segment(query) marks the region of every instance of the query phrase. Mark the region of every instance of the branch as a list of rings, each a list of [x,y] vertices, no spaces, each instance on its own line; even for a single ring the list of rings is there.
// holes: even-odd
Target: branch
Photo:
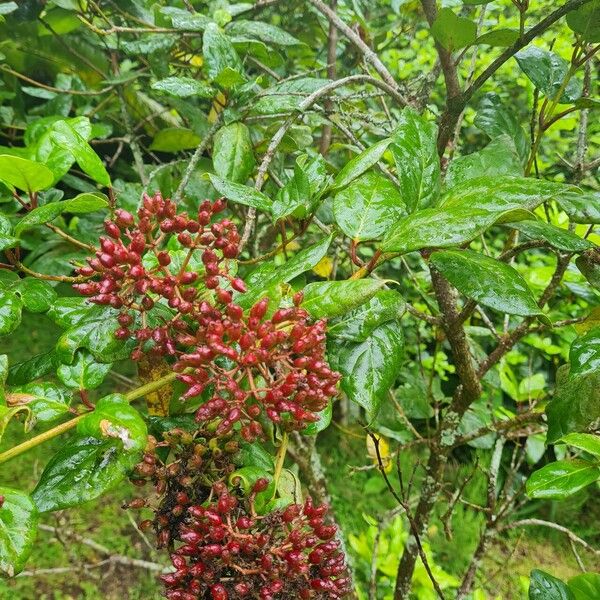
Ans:
[[[328,20],[335,25],[338,30],[345,35],[362,54],[366,62],[372,65],[375,70],[387,84],[390,87],[395,90],[401,104],[405,106],[410,103],[400,94],[398,85],[394,78],[373,50],[362,40],[358,34],[354,31],[328,6],[320,0],[308,0],[314,7],[327,17]]]

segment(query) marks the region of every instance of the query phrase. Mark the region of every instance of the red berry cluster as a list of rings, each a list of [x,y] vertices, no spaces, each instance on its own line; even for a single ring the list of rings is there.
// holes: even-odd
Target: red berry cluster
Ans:
[[[203,505],[195,504],[188,507],[186,520],[179,529],[179,538],[182,544],[172,552],[171,557],[175,572],[161,576],[166,588],[166,595],[169,600],[196,600],[208,598],[215,600],[251,598],[266,600],[299,598],[304,599],[335,599],[344,597],[348,592],[349,581],[343,555],[335,538],[336,527],[325,523],[328,507],[324,505],[316,507],[309,498],[304,505],[291,504],[286,509],[260,516],[255,513],[253,504],[256,494],[266,489],[269,481],[259,478],[248,497],[240,497],[230,492],[221,481],[213,486],[213,500]]]
[[[116,336],[121,339],[135,338],[138,343],[131,357],[138,361],[146,351],[169,355],[176,359],[174,367],[187,387],[184,398],[196,397],[209,388],[212,396],[196,412],[197,421],[203,422],[220,419],[217,434],[228,433],[238,422],[243,439],[251,441],[264,434],[258,417],[264,414],[272,421],[289,430],[299,430],[318,419],[317,415],[337,393],[336,385],[341,375],[330,369],[325,357],[325,321],[311,323],[307,312],[300,307],[302,293],[294,296],[294,306],[279,309],[268,317],[268,298],[260,300],[246,312],[234,300],[234,292],[243,293],[247,288],[242,280],[229,274],[226,260],[237,257],[240,237],[235,226],[228,218],[211,224],[211,219],[226,207],[225,200],[203,201],[195,218],[176,213],[176,204],[157,193],[154,197],[145,196],[137,218],[123,210],[116,210],[114,220],[104,223],[108,236],[100,239],[100,249],[78,273],[85,276],[99,276],[99,280],[79,284],[75,287],[93,302],[121,310]],[[172,316],[154,325],[157,304],[170,306]],[[186,248],[185,258],[174,261],[169,248]],[[191,269],[196,264],[203,264],[201,274]],[[142,316],[136,320],[133,315],[137,312]]]

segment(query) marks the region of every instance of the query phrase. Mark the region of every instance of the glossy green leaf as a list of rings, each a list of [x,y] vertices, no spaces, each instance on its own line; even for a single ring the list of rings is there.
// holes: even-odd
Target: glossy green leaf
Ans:
[[[0,181],[20,190],[29,193],[33,193],[47,188],[52,185],[54,178],[52,171],[43,164],[15,156],[4,154],[0,156]]]
[[[478,37],[475,43],[477,45],[487,45],[495,47],[505,47],[512,46],[518,39],[520,35],[518,29],[500,28],[486,32]]]
[[[600,596],[600,573],[584,573],[568,579],[568,586],[574,596],[574,600],[597,600]]]
[[[236,302],[244,308],[248,308],[265,296],[270,289],[283,283],[287,283],[304,272],[313,268],[326,254],[333,237],[329,236],[321,241],[302,250],[292,257],[285,264],[264,263],[249,275],[246,279],[247,284],[249,288],[247,292],[237,297]]]
[[[209,177],[212,184],[215,189],[229,200],[244,205],[253,207],[266,212],[271,212],[271,200],[264,194],[253,188],[234,182],[225,180],[211,174]]]
[[[247,443],[249,442],[240,441],[240,449],[236,457],[236,464],[239,464],[243,466],[253,466],[261,468],[268,472],[272,472],[274,468],[274,464],[273,455],[263,448],[263,447],[259,442]]]
[[[217,79],[225,69],[229,68],[240,74],[244,71],[239,57],[229,38],[223,33],[215,23],[209,23],[205,29],[203,37],[203,53],[207,75],[212,80]]]
[[[513,268],[505,263],[471,250],[448,250],[433,252],[430,260],[435,267],[459,292],[479,303],[504,313],[526,316],[539,315],[541,311],[531,290],[521,275]]]
[[[355,240],[377,239],[383,236],[390,228],[396,222],[406,214],[406,209],[401,195],[396,186],[388,179],[379,173],[372,171],[363,175],[349,184],[346,188],[336,194],[333,200],[333,210],[336,221],[344,233]]]
[[[5,335],[11,332],[18,327],[21,321],[22,303],[21,299],[13,291],[0,289],[0,335]]]
[[[78,432],[82,435],[95,437],[99,439],[105,438],[115,438],[121,441],[125,450],[142,450],[146,447],[148,433],[146,424],[138,411],[129,404],[122,394],[112,394],[102,398],[97,402],[94,410],[86,415],[77,425]]]
[[[366,302],[385,285],[385,281],[372,279],[361,279],[357,280],[333,281],[316,282],[308,284],[303,290],[303,300],[301,306],[310,313],[312,317],[316,319],[336,317],[342,315]]]
[[[195,148],[199,145],[201,138],[191,130],[186,128],[165,128],[157,132],[150,146],[151,150],[163,152],[178,152],[182,150]]]
[[[26,230],[41,224],[52,221],[63,212],[63,207],[61,202],[55,202],[42,206],[38,207],[27,213],[16,225],[14,229],[15,235],[18,237]]]
[[[567,13],[566,18],[567,25],[575,32],[579,34],[582,38],[588,42],[600,42],[600,0],[594,0],[584,4],[574,11]]]
[[[576,259],[576,265],[579,270],[584,276],[594,289],[600,289],[600,264],[596,257],[596,252],[585,252]]]
[[[331,400],[325,409],[317,413],[319,418],[318,421],[309,424],[300,432],[304,435],[315,435],[324,430],[330,425],[332,418],[333,412],[333,408]]]
[[[581,252],[595,247],[593,243],[580,237],[568,230],[564,229],[543,221],[525,220],[509,225],[531,239],[540,240],[545,240],[553,247],[566,252]]]
[[[450,163],[446,174],[445,183],[449,187],[483,176],[491,177],[496,176],[520,176],[523,172],[523,168],[512,138],[504,134],[494,139],[483,149],[474,153],[456,158]]]
[[[535,568],[531,573],[529,591],[529,600],[574,600],[573,595],[565,583],[549,574]]]
[[[49,512],[76,506],[99,497],[119,484],[127,475],[139,460],[141,452],[125,452],[121,440],[109,437],[101,439],[77,435],[61,447],[57,453],[48,462],[34,491],[32,497],[40,512]]]
[[[20,297],[24,308],[29,311],[35,313],[42,313],[48,311],[51,306],[58,296],[53,287],[46,281],[29,277],[20,280],[14,289]]]
[[[75,359],[72,365],[61,364],[57,370],[57,375],[63,384],[71,388],[82,390],[87,390],[96,389],[104,380],[112,368],[112,363],[98,363],[91,354],[84,350],[78,350],[75,355]]]
[[[0,572],[9,577],[13,577],[22,570],[32,550],[36,538],[39,518],[38,511],[35,505],[27,494],[21,491],[6,487],[0,487],[0,495],[3,499],[0,509]]]
[[[561,89],[564,80],[569,70],[569,63],[554,52],[530,45],[518,52],[515,57],[521,69],[530,80],[548,99],[553,100]],[[582,81],[573,76],[559,98],[560,103],[572,103],[582,95]]]
[[[399,373],[404,354],[404,336],[399,323],[390,321],[375,328],[364,342],[345,342],[331,341],[328,345],[328,355],[333,367],[342,374],[341,387],[351,401],[355,402],[366,410],[370,420],[375,417],[381,405],[385,400]]]
[[[600,457],[600,436],[598,435],[581,433],[573,433],[565,436],[559,441],[573,447],[583,450],[595,456]]]
[[[409,212],[432,205],[437,198],[440,188],[440,164],[436,146],[437,134],[437,128],[434,123],[428,121],[411,109],[405,108],[401,114],[395,131],[390,149],[393,155],[400,184],[399,191],[406,207]]]
[[[53,383],[47,382],[34,382],[15,388],[13,388],[8,396],[10,404],[16,406],[27,406],[31,411],[33,417],[36,421],[45,422],[52,421],[68,413],[71,399],[69,393],[63,388]]]
[[[259,21],[235,20],[227,26],[226,31],[228,35],[250,38],[256,38],[268,44],[287,46],[301,45],[300,41],[282,29],[271,24]]]
[[[336,338],[358,342],[365,341],[375,328],[389,321],[399,321],[406,309],[406,303],[398,292],[391,290],[378,290],[371,299],[352,311],[335,320],[328,323],[328,335]]]
[[[569,355],[570,363],[569,376],[571,379],[594,372],[600,372],[600,327],[595,327],[582,336],[574,340],[571,346]]]
[[[309,179],[303,168],[298,164],[294,164],[294,174],[278,192],[272,204],[272,214],[275,221],[291,215],[303,218],[307,216],[311,209],[311,188]]]
[[[53,371],[60,362],[54,350],[36,355],[31,358],[19,363],[15,364],[10,367],[7,380],[8,384],[14,386],[23,385],[33,380],[44,376]]]
[[[66,329],[59,339],[56,346],[57,355],[63,363],[71,364],[74,359],[75,352],[80,348],[87,348],[99,361],[110,362],[128,357],[131,347],[122,341],[115,338],[114,333],[119,326],[116,317],[119,312],[107,307],[96,305],[90,305],[86,300],[79,298],[60,298],[48,312],[48,316],[58,325]]]
[[[303,99],[310,94],[320,89],[332,81],[313,77],[304,77],[278,83],[263,91],[251,108],[253,113],[258,114],[271,114],[283,112],[291,112],[297,110]]]
[[[570,220],[576,223],[593,224],[600,224],[600,192],[588,191],[583,192],[580,190],[567,188],[557,196],[556,200],[561,207],[569,216]]]
[[[479,106],[474,122],[475,126],[482,130],[493,139],[503,135],[509,135],[514,142],[517,151],[522,163],[526,161],[529,155],[530,147],[529,137],[515,116],[515,111],[511,110],[504,105],[502,100],[498,94],[491,92],[485,94]]]
[[[192,31],[202,31],[212,22],[210,18],[200,13],[191,13],[185,9],[168,6],[159,8],[160,13],[170,18],[173,28]]]
[[[217,92],[206,83],[189,77],[169,77],[151,84],[151,88],[156,91],[159,91],[174,97],[181,98],[195,97],[200,98],[212,98]]]
[[[9,362],[7,354],[0,354],[0,406],[5,405],[5,392],[4,387],[6,383],[8,377],[9,371]]]
[[[35,419],[31,410],[27,405],[17,405],[8,407],[3,404],[0,404],[0,441],[1,441],[8,425],[17,416],[24,418],[24,424],[23,429],[26,434],[35,426]],[[9,400],[11,401],[10,394],[7,394]]]
[[[7,1],[9,2],[2,2],[0,6],[0,15],[5,15],[15,11],[19,8],[18,7],[17,3],[12,1]]]
[[[380,160],[392,141],[391,139],[385,139],[376,143],[362,152],[347,163],[343,167],[336,176],[332,185],[332,189],[338,190],[344,187],[364,173]]]
[[[431,27],[431,32],[438,43],[451,52],[458,49],[468,46],[475,42],[477,35],[477,27],[476,23],[467,18],[457,16],[450,8],[442,8],[438,13],[436,18]]]
[[[536,471],[529,477],[526,487],[528,496],[532,498],[563,499],[579,491],[598,480],[600,476],[600,465],[578,459],[556,461],[547,465]]]
[[[92,179],[98,183],[110,187],[111,183],[110,177],[101,160],[86,140],[72,125],[65,121],[60,121],[54,124],[51,136],[53,141],[58,145],[69,150],[82,170]]]
[[[245,183],[255,167],[256,162],[249,130],[247,126],[239,121],[221,127],[214,137],[212,158],[215,172],[220,178],[236,183]]]

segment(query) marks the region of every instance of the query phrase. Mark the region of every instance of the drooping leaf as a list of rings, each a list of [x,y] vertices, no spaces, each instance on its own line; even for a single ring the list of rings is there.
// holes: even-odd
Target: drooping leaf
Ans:
[[[438,43],[451,52],[458,49],[468,46],[475,42],[477,35],[477,27],[476,23],[467,18],[457,16],[450,8],[442,8],[438,13],[436,18],[431,27],[431,32]]]
[[[427,121],[412,109],[406,108],[401,113],[393,138],[393,142],[390,149],[394,157],[398,177],[400,181],[400,194],[409,212],[432,205],[437,198],[440,188],[440,164],[436,146],[437,134],[437,127],[431,122]]]
[[[48,462],[32,495],[33,500],[40,512],[44,513],[80,505],[85,502],[96,499],[119,484],[140,459],[140,451],[124,451],[123,444],[119,439],[108,437],[101,439],[77,435],[64,445]]]
[[[333,202],[333,210],[336,221],[346,235],[356,240],[376,239],[382,237],[390,228],[396,222],[406,214],[406,209],[401,195],[398,189],[389,179],[374,171],[370,171],[361,176],[335,195]]]
[[[366,302],[385,285],[385,281],[372,279],[361,279],[359,280],[330,281],[310,283],[303,290],[303,300],[301,305],[314,319],[331,318],[342,315]]]
[[[560,228],[544,221],[524,220],[517,223],[511,224],[511,226],[527,236],[528,238],[545,240],[553,247],[566,252],[581,252],[594,247],[594,244],[587,240],[580,237],[566,229]]]
[[[52,140],[58,145],[67,148],[83,171],[91,178],[95,181],[105,186],[110,187],[111,183],[110,177],[101,160],[86,140],[72,125],[65,121],[59,121],[53,125],[53,130],[51,134]]]
[[[282,283],[287,283],[304,272],[313,268],[325,255],[333,238],[329,236],[321,241],[302,250],[285,263],[281,265],[276,265],[272,263],[264,263],[249,275],[246,280],[249,287],[248,291],[237,298],[236,302],[244,308],[248,308],[267,294],[268,290]]]
[[[47,188],[52,185],[54,178],[52,171],[43,164],[15,156],[3,154],[0,157],[0,181],[20,190],[29,193],[34,193]]]
[[[531,290],[521,275],[512,267],[505,263],[471,250],[447,250],[434,252],[431,256],[431,261],[437,270],[454,286],[463,294],[479,303],[504,313],[526,316],[539,315],[541,311]]]
[[[389,321],[399,321],[406,309],[406,303],[398,292],[391,290],[380,290],[367,302],[337,319],[328,323],[328,335],[336,338],[358,342],[365,341],[375,328]]]
[[[211,174],[209,177],[212,184],[215,189],[229,200],[244,205],[253,207],[266,212],[271,212],[271,201],[269,197],[255,189],[244,185],[223,179]]]
[[[244,183],[253,171],[256,163],[249,129],[244,123],[236,122],[221,127],[214,137],[214,141],[212,158],[215,172],[220,178],[236,183]]]
[[[347,163],[343,167],[336,176],[332,185],[332,189],[337,190],[341,189],[364,173],[380,160],[392,141],[391,139],[385,139],[376,143],[362,152]]]
[[[531,571],[529,591],[529,600],[574,600],[572,593],[564,582],[541,570],[535,569]]]
[[[503,135],[509,135],[514,142],[517,151],[522,163],[526,161],[529,155],[530,143],[529,139],[523,128],[515,116],[515,112],[506,107],[498,94],[492,92],[485,94],[479,106],[474,122],[475,126],[482,130],[493,139]]]
[[[37,509],[29,496],[21,491],[6,487],[0,487],[0,496],[4,500],[0,505],[0,571],[9,577],[13,577],[21,571],[30,555],[36,538],[39,518]]]
[[[84,436],[92,436],[99,439],[106,438],[119,439],[126,451],[143,450],[147,444],[147,426],[139,412],[129,404],[122,394],[112,394],[101,399],[96,403],[94,411],[90,412],[78,423],[77,428],[78,433]]]
[[[375,417],[382,403],[386,398],[398,375],[404,354],[404,336],[399,323],[390,321],[375,328],[364,342],[345,342],[331,341],[328,345],[328,355],[333,367],[342,374],[341,386],[349,399],[365,409],[370,419]]]
[[[189,77],[177,77],[173,76],[157,81],[150,86],[154,90],[159,91],[174,97],[181,98],[195,97],[200,98],[212,98],[217,92],[206,83]]]
[[[211,80],[215,80],[228,68],[239,74],[243,73],[242,65],[239,57],[229,38],[223,33],[215,23],[209,23],[206,27],[203,36],[203,53],[207,75]]]
[[[1,441],[8,425],[16,417],[24,417],[24,424],[23,429],[25,433],[27,433],[32,430],[35,425],[35,419],[30,408],[26,405],[6,406],[3,402],[0,406],[0,441]]]
[[[61,364],[57,370],[57,375],[63,384],[71,388],[82,390],[89,390],[97,388],[103,381],[112,368],[112,363],[98,363],[91,354],[84,350],[78,350],[75,355],[75,359],[72,365]]]
[[[594,463],[578,459],[555,461],[534,472],[529,478],[526,486],[527,494],[532,498],[542,498],[563,499],[583,489],[600,478],[600,466]]]
[[[530,80],[548,99],[553,100],[560,91],[569,70],[569,64],[554,52],[530,45],[518,52],[515,57],[521,69]],[[582,81],[572,76],[559,98],[560,103],[572,103],[582,95]]]

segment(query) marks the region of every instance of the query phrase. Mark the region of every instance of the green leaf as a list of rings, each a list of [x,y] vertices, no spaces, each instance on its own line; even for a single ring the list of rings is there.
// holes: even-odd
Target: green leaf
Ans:
[[[13,291],[0,289],[0,335],[5,335],[10,333],[18,327],[21,321],[22,301]]]
[[[40,512],[49,512],[76,506],[99,497],[119,484],[139,460],[141,453],[124,451],[122,442],[118,439],[89,437],[78,435],[63,446],[48,462],[34,491],[32,497]]]
[[[104,380],[112,368],[112,363],[98,363],[91,354],[83,350],[76,352],[74,361],[72,365],[60,365],[57,370],[57,375],[63,384],[71,388],[82,390],[87,390],[96,389]]]
[[[333,411],[333,406],[331,400],[325,409],[316,414],[319,416],[319,420],[315,422],[309,424],[300,432],[304,435],[315,435],[324,430],[330,425],[332,419]]]
[[[517,176],[522,175],[523,169],[513,141],[508,135],[504,134],[494,139],[483,149],[468,155],[457,157],[450,164],[446,174],[445,183],[449,188],[469,180],[485,176],[489,177],[498,176]]]
[[[200,13],[190,13],[189,10],[168,6],[159,8],[160,13],[170,18],[173,28],[194,31],[202,31],[212,22],[210,18]]]
[[[46,422],[52,421],[64,415],[69,412],[70,400],[70,395],[62,388],[54,383],[46,382],[34,382],[15,388],[13,388],[8,396],[9,402],[15,406],[25,406],[29,408],[35,421]]]
[[[178,152],[182,150],[195,148],[199,145],[201,138],[191,130],[186,128],[168,128],[159,130],[153,139],[149,149],[162,152]]]
[[[517,152],[523,164],[528,158],[530,149],[530,143],[529,138],[517,119],[514,111],[505,107],[499,95],[493,92],[485,94],[479,106],[474,122],[475,126],[480,129],[493,139],[503,135],[509,135],[514,142]]]
[[[583,450],[595,456],[600,457],[600,436],[591,434],[579,433],[573,433],[565,436],[559,441],[573,447]]]
[[[531,571],[529,591],[529,600],[574,600],[573,595],[565,583],[549,574],[537,569]]]
[[[34,193],[47,188],[52,185],[54,178],[52,171],[42,164],[29,160],[15,156],[5,154],[0,156],[0,181],[20,190],[29,193]]]
[[[567,13],[566,18],[567,25],[575,32],[581,35],[582,38],[588,42],[600,42],[600,0],[594,0],[581,6],[576,10]]]
[[[329,281],[309,283],[303,290],[302,308],[306,309],[314,319],[331,318],[342,315],[366,302],[385,285],[385,281],[372,279],[361,279],[359,280]]]
[[[306,217],[309,213],[311,209],[311,188],[309,179],[303,168],[298,164],[294,164],[294,174],[278,192],[272,205],[272,209],[273,219],[276,221],[282,218],[292,215],[302,218]]]
[[[14,11],[18,9],[18,5],[14,2],[12,1],[8,1],[10,2],[2,2],[0,5],[0,15],[4,15],[9,14]]]
[[[534,85],[549,99],[553,100],[559,92],[569,69],[569,63],[553,52],[531,45],[516,53],[515,57],[521,69]],[[579,79],[572,77],[559,98],[559,103],[572,103],[582,95],[582,83]]]
[[[470,45],[475,42],[477,35],[477,25],[469,19],[457,16],[450,8],[443,8],[438,13],[436,18],[431,27],[431,33],[438,43],[450,52]]]
[[[487,32],[477,38],[475,42],[476,45],[488,45],[494,47],[508,47],[513,45],[518,39],[520,35],[518,29],[498,28]]]
[[[55,369],[59,361],[54,350],[48,352],[36,355],[25,361],[16,364],[10,367],[7,382],[11,385],[23,385],[33,380],[48,374]]]
[[[9,364],[8,356],[5,354],[0,354],[0,406],[5,406],[5,392],[4,387],[8,378],[9,368],[8,366]]]
[[[357,308],[334,321],[328,324],[328,335],[336,338],[358,342],[365,341],[376,327],[390,321],[399,321],[406,309],[406,303],[398,292],[391,290],[380,290],[367,302]]]
[[[571,578],[568,582],[569,589],[570,589],[574,596],[574,600],[597,600],[600,596],[600,574],[596,573],[584,573]]]
[[[310,94],[320,89],[331,82],[332,80],[307,77],[281,82],[263,91],[251,108],[253,113],[258,114],[271,114],[283,112],[292,112],[298,109],[301,102]]]
[[[39,518],[37,509],[29,496],[21,491],[6,487],[0,487],[0,495],[3,499],[0,509],[0,571],[9,577],[13,577],[22,570],[31,552],[36,538]]]
[[[580,237],[568,230],[564,229],[543,221],[525,220],[517,223],[509,224],[512,228],[516,229],[524,234],[529,238],[536,240],[540,239],[545,240],[553,247],[566,252],[581,252],[594,247],[594,244],[587,240]]]
[[[357,178],[374,165],[380,160],[392,141],[391,139],[385,139],[376,143],[359,154],[344,165],[337,175],[332,185],[332,190],[338,190],[344,187]]]
[[[532,498],[563,499],[579,491],[598,480],[600,476],[600,467],[596,464],[578,459],[562,460],[553,462],[534,472],[529,478],[526,485],[527,495]]]
[[[333,210],[336,221],[344,233],[355,240],[363,240],[380,238],[389,230],[391,226],[406,214],[406,210],[402,196],[394,184],[381,174],[371,171],[363,175],[349,184],[346,188],[336,194],[333,200]]]
[[[234,182],[222,179],[210,173],[209,177],[212,184],[215,189],[229,200],[243,205],[250,206],[269,213],[271,212],[271,200],[264,194],[253,188]]]
[[[571,188],[566,188],[556,199],[561,208],[569,215],[570,220],[576,223],[593,224],[600,224],[600,192],[588,191],[583,192],[579,190]]]
[[[53,129],[51,136],[54,143],[68,150],[72,155],[82,170],[91,178],[98,183],[108,187],[111,187],[111,180],[101,160],[86,140],[73,126],[66,121],[59,121],[53,125]]]
[[[58,325],[66,329],[57,342],[56,349],[57,355],[63,363],[72,364],[75,353],[79,348],[87,348],[96,359],[104,362],[120,360],[129,357],[130,345],[114,338],[114,332],[120,327],[117,321],[118,311],[107,307],[88,304],[85,299],[77,298],[60,298],[48,312],[48,316]]]
[[[400,371],[404,354],[404,338],[402,330],[398,323],[389,321],[374,329],[365,341],[356,343],[351,342],[339,343],[333,340],[328,346],[328,355],[333,367],[343,375],[341,382],[342,389],[347,395],[349,399],[365,409],[370,419],[374,419],[383,401],[384,402]]]
[[[313,268],[326,254],[332,239],[331,235],[319,242],[302,250],[285,263],[281,265],[276,265],[272,263],[264,263],[249,275],[246,279],[249,288],[247,292],[237,297],[236,302],[244,308],[248,308],[265,296],[269,290],[283,283],[287,283],[304,272]]]
[[[593,287],[600,290],[600,264],[596,256],[598,252],[594,251],[588,251],[590,252],[585,252],[578,257],[575,262],[577,267],[591,285]]]
[[[249,128],[241,122],[234,122],[221,128],[215,135],[212,156],[215,173],[221,178],[236,183],[245,183],[253,170],[256,163]]]
[[[30,277],[27,277],[20,280],[14,289],[20,297],[24,308],[29,311],[35,313],[42,313],[48,311],[51,306],[58,296],[53,287],[46,281]]]
[[[447,250],[434,252],[430,259],[435,268],[461,293],[479,303],[504,313],[526,316],[542,314],[531,290],[521,275],[513,268],[507,264],[471,250]]]
[[[226,29],[227,34],[235,36],[258,39],[268,44],[287,46],[301,45],[300,41],[282,29],[271,24],[259,21],[236,20],[230,23]]]
[[[92,436],[99,439],[106,438],[115,438],[121,441],[125,450],[142,450],[146,447],[148,433],[146,424],[138,411],[129,404],[124,396],[120,394],[112,394],[99,400],[96,404],[95,409],[84,417],[77,426],[78,433],[85,436]]]
[[[27,433],[35,426],[35,421],[31,409],[25,405],[19,405],[8,407],[0,403],[0,441],[1,441],[7,427],[13,418],[22,413],[24,413],[24,432]]]
[[[596,372],[600,372],[600,327],[595,327],[582,336],[573,341],[570,349],[569,358],[570,362],[569,377],[572,378]]]
[[[174,97],[181,98],[195,97],[202,98],[211,98],[217,93],[214,89],[206,83],[189,77],[175,77],[173,76],[157,81],[150,86],[153,90],[162,92]]]
[[[242,75],[243,71],[240,59],[236,51],[228,37],[223,33],[215,23],[209,23],[205,29],[203,37],[203,53],[207,75],[212,80],[217,79],[225,69],[229,68]]]

